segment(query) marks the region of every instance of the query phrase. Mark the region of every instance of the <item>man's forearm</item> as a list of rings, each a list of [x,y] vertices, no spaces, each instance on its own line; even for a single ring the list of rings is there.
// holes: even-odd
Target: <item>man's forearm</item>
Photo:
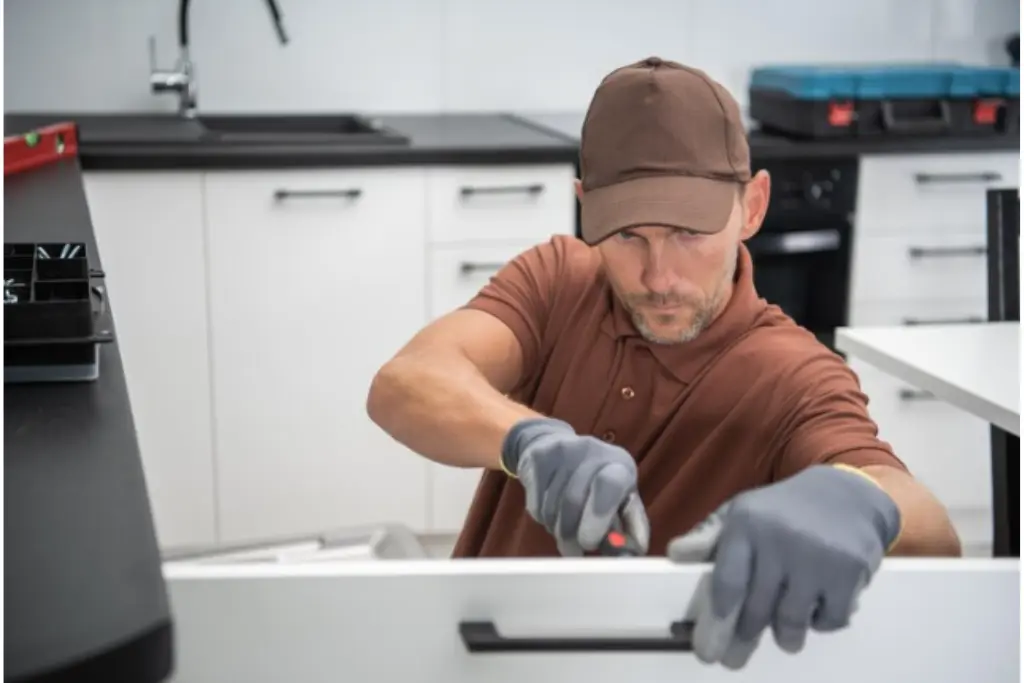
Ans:
[[[412,450],[436,462],[459,467],[498,468],[502,443],[506,434],[516,422],[539,414],[509,399],[493,387],[471,362],[456,355],[423,357],[415,354],[396,358],[383,367],[374,380],[367,400],[367,410],[372,420],[394,438]]]
[[[873,477],[895,502],[900,511],[902,520],[902,531],[896,545],[891,549],[890,555],[923,556],[960,556],[962,552],[959,538],[944,507],[926,488],[905,472],[897,468],[883,465],[863,466],[863,472]]]

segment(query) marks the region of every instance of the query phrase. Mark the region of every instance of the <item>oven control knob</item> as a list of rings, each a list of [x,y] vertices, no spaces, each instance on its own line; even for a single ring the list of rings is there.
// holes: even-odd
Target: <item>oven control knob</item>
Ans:
[[[811,205],[821,207],[830,204],[829,194],[831,183],[827,182],[811,182],[806,185],[805,190],[806,201]]]

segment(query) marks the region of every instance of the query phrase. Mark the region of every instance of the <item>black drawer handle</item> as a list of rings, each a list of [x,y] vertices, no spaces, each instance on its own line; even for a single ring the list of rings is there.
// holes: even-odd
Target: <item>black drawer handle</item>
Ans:
[[[359,198],[362,194],[362,190],[358,188],[350,188],[346,189],[303,190],[297,190],[279,189],[274,192],[274,197],[275,201],[280,202],[288,199],[317,198],[328,198],[353,200]]]
[[[899,398],[903,401],[927,401],[936,400],[936,397],[932,393],[922,390],[917,390],[904,388],[899,390]]]
[[[910,258],[939,257],[976,256],[984,256],[987,252],[986,246],[968,246],[966,247],[910,247],[908,251]]]
[[[639,637],[635,638],[621,637],[505,637],[500,634],[492,621],[459,622],[459,633],[468,652],[475,653],[527,652],[691,652],[694,623],[690,621],[677,621],[670,624],[670,635],[666,637]]]
[[[501,263],[473,262],[462,262],[460,265],[460,271],[462,275],[470,275],[477,272],[496,272],[503,268],[505,264]]]
[[[916,173],[914,176],[915,182],[919,184],[938,183],[981,183],[998,182],[1002,180],[1002,175],[995,172],[981,172],[977,173],[939,173],[935,174],[927,173]]]
[[[463,198],[467,198],[474,195],[515,194],[526,194],[531,196],[535,196],[543,192],[545,188],[544,184],[529,184],[527,185],[518,185],[498,186],[480,187],[464,186],[460,189],[460,193]]]
[[[965,324],[975,324],[985,322],[984,318],[977,316],[968,316],[961,318],[937,318],[931,319],[908,317],[903,318],[903,324],[908,326],[923,325]]]

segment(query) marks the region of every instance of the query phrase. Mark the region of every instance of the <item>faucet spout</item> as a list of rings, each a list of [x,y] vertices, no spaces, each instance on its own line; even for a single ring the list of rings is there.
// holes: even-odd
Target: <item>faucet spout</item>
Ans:
[[[174,70],[159,70],[156,65],[155,39],[150,36],[150,83],[152,93],[175,92],[179,95],[179,114],[193,118],[196,114],[196,84],[194,76],[194,68],[189,55],[189,18],[190,0],[179,0],[178,17],[178,37],[179,57]],[[279,41],[284,46],[289,40],[283,26],[281,13],[276,0],[265,0]]]

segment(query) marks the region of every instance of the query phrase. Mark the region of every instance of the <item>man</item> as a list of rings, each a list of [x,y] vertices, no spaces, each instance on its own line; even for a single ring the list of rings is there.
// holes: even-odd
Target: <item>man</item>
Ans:
[[[878,435],[855,376],[841,358],[754,292],[751,258],[742,242],[757,233],[768,207],[771,181],[765,171],[751,174],[748,144],[737,104],[724,88],[701,71],[653,57],[610,73],[594,94],[582,131],[580,196],[583,240],[560,236],[525,252],[505,267],[466,306],[429,325],[379,371],[369,394],[368,413],[390,435],[430,459],[453,466],[486,468],[455,551],[455,557],[577,555],[591,551],[619,520],[628,536],[649,554],[692,560],[688,533],[717,510],[721,525],[714,557],[710,596],[696,620],[695,651],[703,661],[743,667],[768,625],[782,648],[798,652],[809,629],[830,631],[847,625],[859,594],[886,554],[959,555],[959,541],[941,504],[915,480]]]

